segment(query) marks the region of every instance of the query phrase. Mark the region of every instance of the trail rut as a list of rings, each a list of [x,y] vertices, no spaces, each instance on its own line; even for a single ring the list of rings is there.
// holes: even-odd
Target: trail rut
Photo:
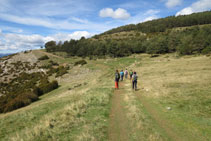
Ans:
[[[153,108],[147,101],[145,101],[143,97],[136,91],[135,93],[137,97],[143,105],[144,107],[150,115],[153,120],[155,120],[155,121],[158,125],[160,127],[163,129],[164,129],[165,132],[171,140],[176,141],[184,141],[182,140],[186,141],[185,140],[180,138],[180,136],[178,136],[173,130],[172,132],[172,128],[170,126],[171,124],[167,121],[163,119],[160,117],[159,116],[158,111],[157,111],[154,109]]]
[[[128,90],[131,91],[133,90],[128,88],[130,87],[129,81],[123,81],[125,82],[120,82],[120,88],[119,90],[115,90],[112,99],[112,106],[110,116],[109,135],[109,141],[126,141],[130,140],[130,136],[129,135],[130,131],[127,117],[126,116],[126,112],[124,108],[123,101],[123,95],[126,94],[127,94]],[[134,93],[138,101],[141,102],[147,112],[154,122],[152,124],[154,123],[158,125],[158,127],[162,129],[165,133],[165,136],[168,136],[169,139],[173,141],[182,141],[186,139],[184,139],[178,135],[177,134],[173,129],[168,121],[159,116],[159,112],[155,109],[153,109],[153,108],[144,97],[145,96],[141,96],[140,91],[135,91],[132,93]],[[142,132],[143,131],[140,131],[140,135]]]
[[[122,95],[124,92],[124,91],[121,84],[120,85],[120,89],[114,91],[114,94],[112,98],[112,107],[110,115],[109,135],[109,141],[128,141],[129,139],[128,130],[128,126],[126,116],[124,109],[124,107],[122,101]]]

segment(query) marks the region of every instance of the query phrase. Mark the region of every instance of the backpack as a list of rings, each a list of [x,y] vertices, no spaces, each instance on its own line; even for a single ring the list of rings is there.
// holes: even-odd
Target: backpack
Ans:
[[[137,81],[138,76],[135,74],[134,73],[133,80],[136,81]]]
[[[128,73],[127,69],[126,71],[125,69],[125,75],[129,74]]]
[[[115,73],[115,79],[117,82],[120,78],[120,77],[119,73]]]

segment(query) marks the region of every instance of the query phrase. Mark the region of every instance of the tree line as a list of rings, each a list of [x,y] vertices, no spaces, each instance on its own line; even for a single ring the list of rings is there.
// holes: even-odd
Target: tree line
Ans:
[[[190,15],[172,16],[171,16],[164,18],[156,19],[151,21],[143,22],[145,23],[133,24],[127,25],[112,29],[102,34],[111,34],[126,31],[139,31],[145,33],[163,32],[169,29],[177,27],[185,27],[197,25],[211,24],[211,11],[205,11],[207,12],[194,13]]]
[[[111,38],[103,39],[93,39],[95,38],[85,39],[84,37],[79,40],[74,40],[66,41],[62,44],[61,42],[57,43],[54,41],[50,41],[45,44],[46,52],[67,52],[68,56],[90,57],[96,56],[100,57],[104,56],[117,57],[121,57],[130,55],[134,53],[140,53],[159,54],[177,52],[183,55],[187,55],[199,53],[203,53],[206,54],[211,52],[211,25],[204,25],[202,26],[195,26],[191,27],[174,29],[168,30],[164,32],[150,33],[143,35],[133,36],[132,38],[124,39],[115,39]]]

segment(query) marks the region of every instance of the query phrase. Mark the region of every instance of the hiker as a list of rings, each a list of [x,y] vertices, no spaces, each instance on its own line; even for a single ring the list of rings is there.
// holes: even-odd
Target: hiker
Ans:
[[[115,89],[118,89],[119,88],[119,84],[117,83],[119,83],[120,75],[118,71],[119,70],[116,70],[115,77]]]
[[[137,90],[137,79],[138,77],[135,71],[132,76],[132,88],[135,90]]]
[[[125,75],[125,79],[127,79],[128,73],[127,68],[124,73]]]
[[[120,73],[120,77],[121,79],[119,80],[123,81],[124,73],[122,69]]]
[[[132,79],[133,71],[131,69],[130,74],[130,81]]]

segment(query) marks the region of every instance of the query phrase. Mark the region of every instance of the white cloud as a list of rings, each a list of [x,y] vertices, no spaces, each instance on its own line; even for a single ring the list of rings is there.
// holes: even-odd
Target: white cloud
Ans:
[[[193,9],[190,7],[186,7],[188,8],[185,8],[180,11],[176,13],[176,16],[183,15],[188,15],[193,13]]]
[[[82,37],[83,37],[87,38],[92,36],[93,34],[90,33],[86,31],[76,31],[71,34],[59,33],[54,35],[48,36],[44,38],[46,42],[47,41],[54,40],[58,42],[59,41],[64,41],[72,39],[76,39],[77,40],[81,38]]]
[[[46,36],[42,36],[37,34],[30,35],[26,35],[13,33],[0,33],[0,50],[6,51],[9,52],[18,52],[24,50],[34,49],[39,48],[39,47],[44,45],[47,42],[53,40],[58,42],[59,41],[64,41],[72,39],[80,39],[82,36],[87,38],[94,35],[86,31],[76,31],[70,34],[62,33]]]
[[[101,10],[100,11],[99,13],[100,17],[112,17],[110,18],[125,20],[130,18],[130,15],[125,9],[119,8],[115,10],[114,10],[111,8],[105,8]]]
[[[150,21],[156,19],[160,18],[159,17],[154,15],[155,16],[150,16],[144,19],[142,22]]]
[[[211,9],[211,1],[209,0],[200,0],[196,2],[191,5],[192,6],[187,7],[176,13],[176,16],[183,15],[188,15],[196,12],[200,12],[204,11],[209,10]]]
[[[161,10],[157,10],[151,9],[147,11],[143,14],[146,15],[154,15],[159,13],[160,11]]]
[[[130,23],[136,24],[152,20],[160,18],[159,17],[158,12],[159,14],[160,10],[156,9],[150,9],[144,12],[141,12],[134,16],[129,19],[126,24],[132,24]]]
[[[86,24],[90,22],[87,20],[82,19],[75,17],[74,17],[70,19],[72,19],[72,20],[77,22]]]
[[[165,4],[166,6],[166,7],[170,8],[181,5],[182,4],[182,0],[167,0]]]
[[[0,26],[0,30],[1,32],[0,33],[4,31],[15,33],[21,33],[24,31],[22,29],[14,27],[6,26]],[[1,31],[1,29],[2,29],[2,30]]]
[[[21,0],[17,1],[13,0],[0,0],[1,5],[0,8],[0,18],[1,20],[24,25],[44,27],[56,30],[82,30],[98,32],[102,32],[107,30],[114,27],[112,26],[114,25],[106,25],[103,23],[92,22],[92,21],[85,19],[77,18],[80,17],[85,16],[86,18],[92,16],[95,10],[95,6],[90,2],[82,0],[62,0],[62,2],[61,2],[57,0],[33,0],[27,1]],[[17,30],[16,33],[18,33]],[[86,13],[85,15],[83,14]]]
[[[77,18],[72,18],[64,20],[57,20],[49,18],[37,17],[33,17],[19,16],[7,14],[0,13],[0,18],[5,20],[8,21],[20,24],[28,25],[32,26],[39,26],[60,30],[58,29],[73,30],[89,30],[101,32],[112,28],[112,26],[104,25],[106,24],[96,23],[90,22],[90,21]],[[69,21],[71,19],[74,21]]]
[[[32,16],[57,16],[61,15],[64,16],[76,14],[80,14],[85,12],[87,13],[91,11],[93,11],[93,7],[94,7],[89,1],[79,0],[62,0],[62,2],[57,0],[44,0],[46,1],[40,0],[32,0],[28,1],[22,0],[17,1],[15,0],[0,0],[1,2],[1,4],[0,11],[12,14],[19,15],[17,14]]]

